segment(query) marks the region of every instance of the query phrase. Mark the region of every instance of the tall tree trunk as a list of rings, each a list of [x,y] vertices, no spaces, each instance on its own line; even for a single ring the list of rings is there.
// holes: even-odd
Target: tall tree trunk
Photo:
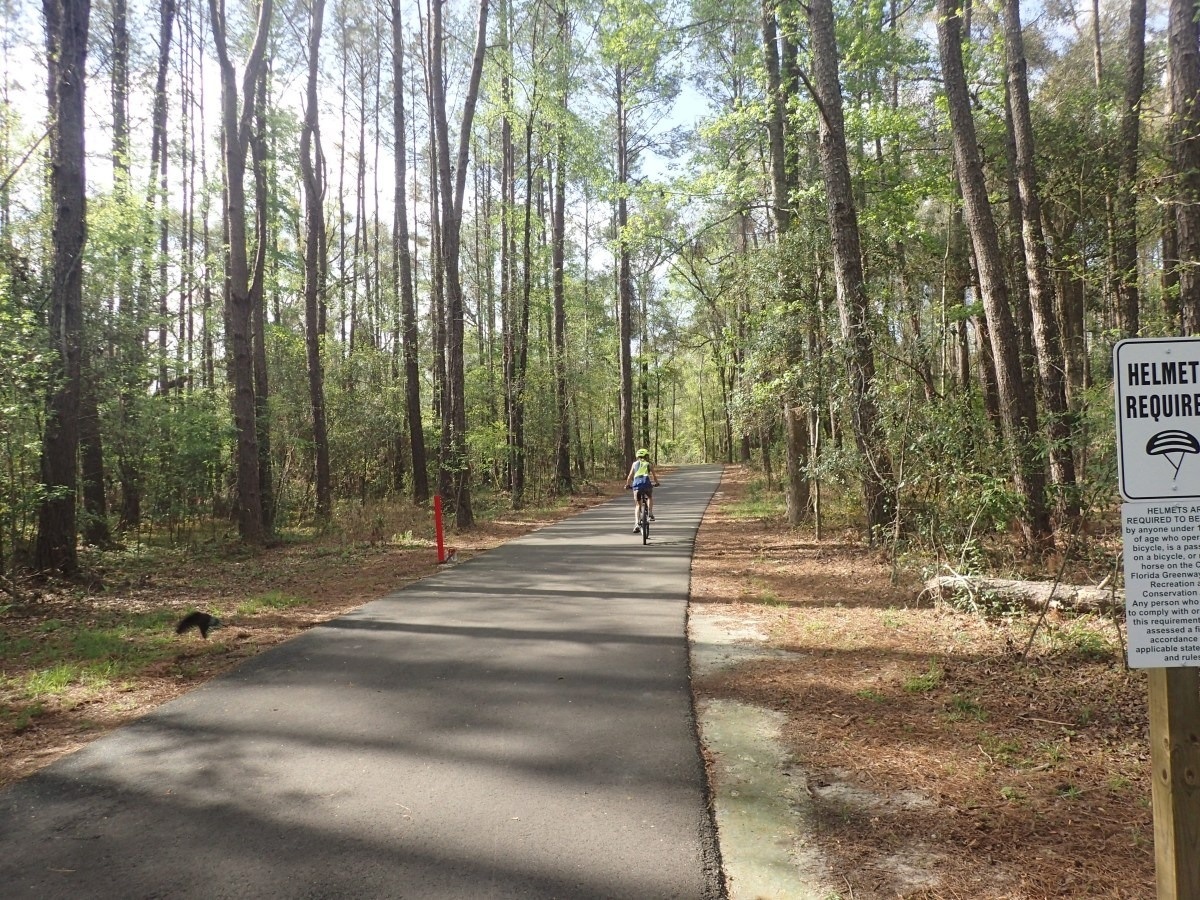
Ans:
[[[47,492],[39,508],[34,564],[36,570],[72,574],[77,570],[76,523],[78,430],[82,328],[82,252],[86,241],[85,118],[84,91],[90,7],[88,0],[43,0],[49,61],[52,130],[50,192],[53,213],[50,309],[50,328],[57,378],[49,398],[41,455],[41,481]]]
[[[524,504],[526,473],[525,444],[525,424],[526,390],[533,263],[531,243],[532,238],[533,142],[533,120],[537,103],[531,106],[525,125],[525,189],[522,240],[522,288],[513,326],[513,373],[511,391],[509,430],[511,455],[511,504],[514,509],[520,509]]]
[[[102,434],[97,393],[97,386],[100,374],[96,366],[96,358],[89,345],[95,343],[95,335],[88,333],[81,342],[80,365],[81,369],[79,427],[80,461],[84,514],[82,534],[85,541],[93,546],[104,547],[112,543],[108,519]],[[91,332],[85,321],[84,330]]]
[[[391,0],[391,12],[394,92],[393,103],[394,132],[396,136],[395,161],[395,219],[394,234],[400,295],[400,308],[405,382],[406,414],[412,465],[412,495],[414,503],[421,504],[429,499],[428,471],[420,396],[420,377],[418,349],[419,334],[417,325],[408,219],[407,182],[406,116],[403,91],[404,77],[404,47],[400,0]]]
[[[327,283],[327,237],[324,216],[325,180],[325,162],[321,144],[318,103],[319,49],[323,23],[325,0],[313,0],[308,41],[308,71],[304,117],[300,142],[300,164],[304,190],[305,214],[305,342],[314,449],[315,487],[316,501],[315,516],[318,526],[323,527],[330,522],[332,514],[332,493],[324,385],[323,340],[319,313]],[[403,152],[403,128],[397,131],[398,154]],[[401,83],[397,80],[397,93]]]
[[[786,112],[789,92],[795,89],[790,76],[785,83],[780,51],[777,18],[777,0],[765,0],[762,4],[762,36],[768,95],[767,131],[770,154],[773,217],[775,226],[777,252],[781,263],[777,271],[785,304],[796,298],[799,292],[794,266],[782,264],[787,255],[786,242],[792,219],[790,190],[793,184],[789,174],[786,140]],[[785,397],[782,404],[786,450],[787,478],[785,484],[787,496],[787,518],[790,525],[798,525],[806,511],[811,493],[807,472],[809,440],[806,415],[795,416],[792,397]],[[786,67],[797,72],[794,48],[785,40]],[[790,366],[800,361],[793,355],[787,361]],[[739,241],[744,243],[744,230],[739,233]]]
[[[945,298],[946,306],[951,309],[958,307],[959,311],[953,331],[956,386],[964,393],[969,392],[971,383],[970,346],[968,335],[968,321],[962,310],[966,303],[966,295],[971,286],[970,263],[962,212],[961,195],[957,195],[948,223]]]
[[[782,237],[789,230],[791,219],[790,201],[788,195],[787,165],[785,139],[785,116],[788,99],[783,90],[781,79],[776,12],[777,0],[762,0],[762,24],[764,63],[767,82],[768,105],[767,128],[770,162],[772,197],[772,210],[777,236]]]
[[[891,521],[895,511],[896,496],[891,464],[875,394],[875,367],[870,325],[870,312],[862,266],[860,240],[847,154],[832,0],[816,0],[808,7],[812,46],[813,94],[819,110],[819,152],[833,245],[837,297],[851,397],[852,419],[856,441],[861,458],[864,502],[871,539]]]
[[[470,78],[460,125],[458,154],[455,167],[451,167],[446,101],[442,72],[445,51],[440,0],[432,3],[433,49],[431,55],[432,95],[437,135],[439,179],[443,195],[441,240],[447,292],[447,360],[450,408],[443,417],[443,428],[447,435],[443,439],[444,454],[441,464],[452,472],[454,484],[453,500],[458,528],[469,527],[473,522],[466,437],[464,330],[464,301],[459,269],[462,211],[467,174],[468,153],[475,109],[478,97],[486,46],[489,0],[479,0],[475,47]]]
[[[1005,248],[1002,252],[1007,263],[1005,271],[1014,322],[1017,329],[1023,388],[1032,397],[1036,397],[1035,375],[1036,363],[1033,335],[1033,324],[1029,261],[1023,236],[1023,223],[1021,192],[1018,176],[1018,164],[1010,85],[1006,79],[1004,96],[1005,112],[1005,152],[1007,167],[1005,172],[1007,189],[1008,211]]]
[[[632,330],[633,290],[630,254],[625,235],[628,224],[628,209],[627,192],[630,179],[630,157],[627,112],[625,101],[626,73],[623,63],[618,63],[615,72],[616,97],[617,165],[618,196],[617,203],[618,255],[618,281],[617,285],[619,333],[620,423],[621,454],[624,461],[632,460],[634,455],[632,360]]]
[[[262,519],[266,534],[270,535],[274,530],[275,504],[271,457],[269,397],[266,344],[266,310],[265,279],[270,233],[266,135],[266,101],[267,69],[265,65],[255,88],[255,112],[253,129],[249,135],[249,141],[255,186],[255,249],[250,288],[253,330],[253,353],[255,418],[258,448],[258,461]]]
[[[201,197],[202,245],[202,256],[205,261],[202,307],[203,334],[202,338],[203,380],[205,387],[211,389],[215,387],[215,331],[213,295],[210,261],[211,237],[210,225],[211,201],[211,191],[204,190]],[[208,184],[208,141],[200,141],[200,184]],[[205,114],[206,100],[205,80],[199,76],[200,94],[199,113],[201,134],[206,133],[206,118]],[[200,45],[202,55],[206,47],[205,31],[201,30]],[[202,14],[200,24],[203,30]]]
[[[569,114],[569,70],[571,30],[566,3],[558,10],[559,41],[559,89],[562,119],[557,125],[557,170],[555,174],[552,223],[553,334],[557,440],[556,457],[556,488],[559,493],[569,493],[572,489],[570,457],[570,426],[567,391],[567,358],[565,279],[565,225],[567,158],[566,124]]]
[[[513,220],[515,208],[515,154],[512,132],[513,95],[511,74],[513,67],[510,21],[511,5],[507,0],[500,0],[498,25],[501,75],[500,92],[503,114],[501,122],[500,283],[500,310],[502,341],[502,365],[506,451],[504,461],[503,482],[511,492],[513,484],[513,462],[515,454],[511,424],[515,377],[515,335],[513,324],[516,247]]]
[[[1165,317],[1170,325],[1170,332],[1174,334],[1185,335],[1180,301],[1179,250],[1176,211],[1170,206],[1166,206],[1163,213],[1161,232],[1161,238],[1163,250],[1163,265],[1161,281]]]
[[[1124,99],[1120,125],[1120,158],[1118,188],[1115,200],[1115,242],[1116,286],[1122,333],[1129,338],[1140,332],[1140,301],[1138,284],[1137,182],[1141,103],[1145,78],[1145,33],[1147,9],[1146,0],[1130,0]]]
[[[1022,379],[1017,335],[1011,311],[998,235],[990,206],[963,67],[961,37],[962,20],[956,0],[939,0],[937,24],[939,48],[955,151],[955,159],[964,198],[964,211],[975,252],[976,269],[992,346],[1001,419],[1013,471],[1014,486],[1025,503],[1021,523],[1027,544],[1032,548],[1042,548],[1050,538],[1051,530],[1045,494],[1045,478],[1036,450],[1036,414],[1032,395],[1025,390]]]
[[[1071,414],[1067,403],[1065,375],[1066,367],[1054,298],[1054,286],[1050,274],[1034,156],[1034,138],[1030,107],[1019,0],[1005,0],[1004,15],[1008,61],[1008,81],[1016,155],[1016,170],[1020,195],[1021,223],[1031,301],[1034,344],[1045,419],[1051,475],[1059,490],[1058,506],[1063,517],[1074,520],[1079,514],[1073,447],[1074,439]]]
[[[119,524],[121,531],[140,526],[143,479],[141,469],[141,424],[138,403],[147,390],[143,372],[148,352],[146,337],[149,305],[149,260],[151,255],[148,237],[145,245],[137,248],[142,255],[129,309],[130,337],[121,394],[121,435],[117,453],[122,502]],[[167,88],[171,47],[177,6],[174,0],[164,0],[161,5],[157,69],[152,117],[150,169],[145,206],[147,224],[152,220],[160,202],[166,204],[159,187],[160,157],[166,144],[168,107]]]
[[[1171,0],[1169,7],[1169,61],[1168,68],[1171,91],[1171,138],[1176,217],[1180,303],[1184,333],[1191,336],[1200,333],[1200,29],[1194,0]]]
[[[223,0],[210,0],[214,43],[220,63],[222,90],[221,100],[226,192],[225,225],[228,231],[229,346],[233,387],[231,404],[236,433],[236,475],[239,530],[243,541],[253,545],[263,543],[266,534],[263,524],[255,397],[252,328],[253,308],[250,286],[251,272],[247,251],[245,177],[246,157],[255,107],[255,89],[263,69],[266,44],[274,0],[262,0],[254,43],[244,71],[240,112],[236,73],[228,51]]]
[[[80,460],[84,514],[82,531],[85,541],[96,546],[106,546],[111,542],[105,485],[103,439],[98,405],[97,384],[101,376],[96,368],[94,349],[99,343],[95,334],[91,334],[81,343]],[[112,0],[111,65],[111,99],[113,142],[112,156],[115,200],[124,207],[129,199],[128,57],[129,53],[126,0]],[[132,248],[126,243],[116,251],[116,280],[117,308],[121,316],[127,315],[132,282]],[[115,350],[110,337],[110,349]]]

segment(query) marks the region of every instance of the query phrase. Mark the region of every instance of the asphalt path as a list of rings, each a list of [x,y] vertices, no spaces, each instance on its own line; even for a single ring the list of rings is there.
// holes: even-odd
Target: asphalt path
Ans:
[[[7,898],[414,898],[418,900],[508,898],[716,900],[724,895],[689,687],[685,624],[691,552],[701,516],[719,481],[718,466],[678,469],[655,494],[657,520],[647,547],[633,531],[633,500],[624,496],[487,552],[304,633],[0,793],[0,896]]]

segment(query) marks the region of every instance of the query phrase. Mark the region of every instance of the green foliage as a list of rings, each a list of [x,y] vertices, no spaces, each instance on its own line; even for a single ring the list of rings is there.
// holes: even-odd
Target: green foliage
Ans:
[[[49,342],[38,313],[42,300],[38,283],[27,258],[0,235],[0,574],[10,569],[19,547],[29,540],[40,495],[40,457],[44,399],[53,380],[54,360],[48,350]]]
[[[139,400],[143,410],[137,421],[145,423],[142,443],[129,438],[129,445],[141,448],[140,459],[145,474],[146,506],[152,520],[171,530],[184,522],[211,514],[213,498],[224,490],[224,475],[229,461],[234,435],[224,398],[213,391],[197,391],[167,398],[146,397]]]

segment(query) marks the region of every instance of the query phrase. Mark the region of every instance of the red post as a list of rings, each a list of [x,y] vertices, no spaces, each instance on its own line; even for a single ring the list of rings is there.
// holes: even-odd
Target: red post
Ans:
[[[444,531],[443,529],[442,508],[442,504],[440,495],[435,495],[434,500],[434,508],[436,539],[437,543],[438,563],[441,564],[445,562]]]

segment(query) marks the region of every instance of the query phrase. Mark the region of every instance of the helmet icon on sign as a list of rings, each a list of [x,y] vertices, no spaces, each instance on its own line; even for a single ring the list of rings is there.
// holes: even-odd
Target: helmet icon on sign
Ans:
[[[1200,442],[1195,436],[1188,432],[1180,430],[1167,430],[1154,434],[1147,443],[1146,451],[1149,456],[1164,456],[1172,466],[1175,474],[1173,480],[1177,479],[1181,466],[1185,456],[1200,454]]]

